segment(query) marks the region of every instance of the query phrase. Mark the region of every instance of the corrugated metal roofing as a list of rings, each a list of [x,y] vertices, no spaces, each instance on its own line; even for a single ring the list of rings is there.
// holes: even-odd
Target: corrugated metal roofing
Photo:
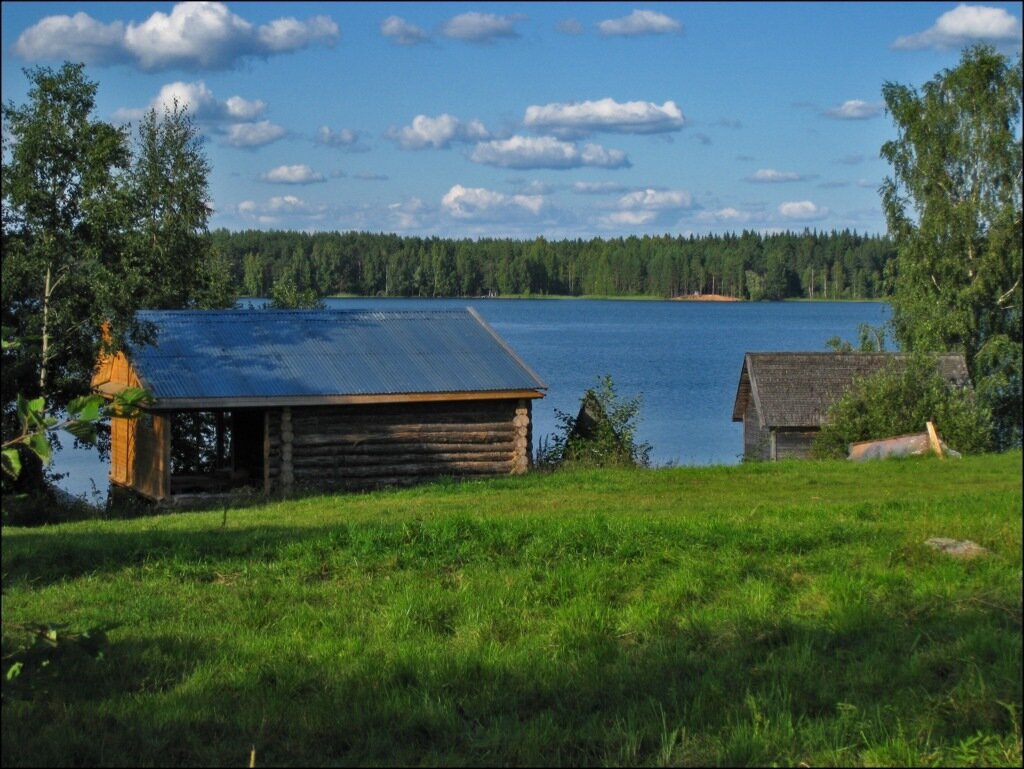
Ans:
[[[907,360],[907,355],[888,353],[746,353],[734,404],[733,421],[742,421],[748,400],[753,397],[764,427],[820,427],[831,405],[840,398],[856,378],[874,374],[893,362],[898,365]],[[938,356],[936,364],[939,372],[944,378],[958,386],[969,385],[969,378],[963,354],[945,354]]]
[[[463,311],[365,311],[311,310],[142,311],[138,318],[155,326],[157,343],[132,350],[128,358],[145,386],[158,400],[197,399],[302,397],[426,393],[452,393],[547,389],[545,384],[480,317],[468,308]]]

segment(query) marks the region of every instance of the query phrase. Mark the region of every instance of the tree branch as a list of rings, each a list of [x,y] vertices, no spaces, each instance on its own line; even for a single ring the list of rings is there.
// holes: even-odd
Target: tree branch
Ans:
[[[1014,285],[997,300],[997,306],[1002,306],[1007,299],[1014,293],[1021,283],[1021,278],[1019,275]]]

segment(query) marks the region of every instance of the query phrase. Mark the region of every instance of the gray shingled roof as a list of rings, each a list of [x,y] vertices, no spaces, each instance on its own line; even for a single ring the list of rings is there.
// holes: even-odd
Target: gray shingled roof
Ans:
[[[746,353],[742,368],[733,411],[733,421],[742,421],[749,399],[753,398],[761,420],[761,426],[769,428],[817,428],[821,426],[830,406],[841,397],[854,380],[877,372],[893,361],[898,365],[908,359],[908,355],[888,353],[777,353]],[[959,386],[970,384],[964,356],[960,354],[946,354],[938,357],[937,366],[943,377]]]
[[[138,319],[156,326],[156,343],[130,351],[129,360],[146,388],[157,398],[158,406],[171,406],[177,401],[253,399],[265,404],[280,399],[378,395],[464,393],[547,389],[545,384],[472,309],[457,311],[292,311],[288,310],[140,311]]]

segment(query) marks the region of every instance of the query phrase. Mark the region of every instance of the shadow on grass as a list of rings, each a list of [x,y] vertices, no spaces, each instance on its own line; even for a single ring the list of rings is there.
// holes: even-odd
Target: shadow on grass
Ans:
[[[1013,736],[1015,725],[1009,702],[1020,712],[1020,625],[998,607],[933,605],[926,611],[849,611],[831,618],[829,627],[778,618],[720,626],[674,618],[641,637],[628,639],[604,630],[581,628],[541,655],[468,653],[453,643],[433,657],[401,644],[331,661],[303,656],[301,645],[277,658],[239,656],[231,674],[214,680],[193,676],[203,659],[232,649],[202,649],[166,637],[147,643],[113,642],[103,663],[50,680],[37,698],[4,702],[3,765],[238,765],[255,745],[259,765],[628,765],[660,762],[738,765],[794,764],[835,751],[856,763],[857,752],[903,739],[921,763],[927,750],[954,746],[980,733]]]
[[[303,549],[313,553],[347,553],[360,559],[414,567],[423,565],[449,569],[471,562],[501,561],[512,566],[528,558],[545,564],[590,558],[614,558],[623,563],[643,559],[650,553],[669,549],[713,552],[724,546],[750,557],[774,553],[801,554],[828,547],[870,545],[878,538],[870,523],[822,523],[813,530],[780,530],[768,524],[727,522],[708,524],[698,518],[650,522],[641,527],[600,515],[588,520],[561,521],[557,519],[489,520],[461,515],[446,515],[436,520],[424,519],[331,524],[320,527],[258,526],[245,528],[205,526],[191,530],[104,532],[65,530],[58,533],[23,532],[3,540],[4,591],[22,582],[41,587],[86,575],[103,576],[133,568],[162,566],[194,576],[221,561],[263,564],[300,557]]]

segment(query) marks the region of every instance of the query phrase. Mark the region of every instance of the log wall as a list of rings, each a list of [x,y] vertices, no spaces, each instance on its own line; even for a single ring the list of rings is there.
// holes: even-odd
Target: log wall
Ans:
[[[266,492],[288,492],[295,489],[353,490],[393,485],[410,485],[441,476],[475,476],[525,473],[531,460],[532,426],[530,400],[452,402],[448,403],[390,404],[370,406],[296,407],[267,410],[264,446]]]

